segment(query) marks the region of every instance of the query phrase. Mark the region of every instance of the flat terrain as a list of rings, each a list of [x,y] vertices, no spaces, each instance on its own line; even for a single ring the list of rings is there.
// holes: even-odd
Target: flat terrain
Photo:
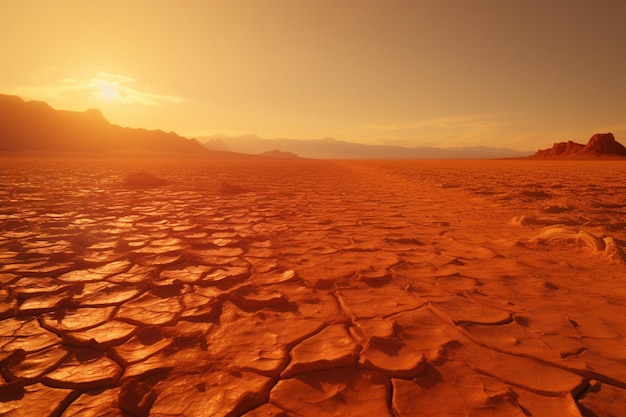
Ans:
[[[0,161],[0,416],[398,416],[626,416],[626,166],[620,161],[416,161],[199,160],[171,161],[25,159],[5,158]],[[155,175],[166,182],[131,174],[140,172]]]

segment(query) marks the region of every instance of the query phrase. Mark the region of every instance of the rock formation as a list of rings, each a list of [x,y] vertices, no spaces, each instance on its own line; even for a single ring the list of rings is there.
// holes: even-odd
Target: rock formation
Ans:
[[[584,145],[571,141],[556,143],[550,148],[538,151],[532,156],[535,158],[585,158],[608,157],[622,157],[626,156],[626,147],[616,141],[612,133],[606,133],[602,134],[596,134],[592,136],[586,145]]]
[[[592,136],[585,147],[581,150],[581,154],[589,155],[593,156],[598,155],[615,155],[626,156],[626,148],[620,143],[616,141],[612,133],[607,133],[605,134],[596,134]]]

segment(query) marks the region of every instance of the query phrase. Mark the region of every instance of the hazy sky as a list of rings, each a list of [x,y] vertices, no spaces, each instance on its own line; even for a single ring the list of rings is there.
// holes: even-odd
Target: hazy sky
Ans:
[[[255,133],[265,137],[314,138],[331,137],[356,142],[438,146],[483,145],[532,150],[566,139],[585,141],[594,133],[612,131],[621,143],[626,143],[626,0],[291,0],[75,0],[0,0],[0,93],[47,101],[56,108],[79,110],[98,107],[113,124],[178,132],[188,136]]]

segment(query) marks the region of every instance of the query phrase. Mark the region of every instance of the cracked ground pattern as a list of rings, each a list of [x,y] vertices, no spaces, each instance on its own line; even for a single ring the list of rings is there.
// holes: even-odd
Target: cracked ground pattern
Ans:
[[[626,416],[626,272],[623,249],[626,244],[626,172],[620,162],[581,162],[499,161],[465,162],[213,160],[164,161],[4,159],[0,175],[0,414],[8,416],[398,416]]]

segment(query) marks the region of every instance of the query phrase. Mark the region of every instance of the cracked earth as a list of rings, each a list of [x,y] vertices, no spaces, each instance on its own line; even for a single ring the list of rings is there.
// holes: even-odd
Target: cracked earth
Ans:
[[[3,159],[0,180],[0,414],[8,416],[248,416],[626,416],[626,266],[626,175],[621,162],[546,161],[418,162],[248,160],[171,162],[165,161]]]

